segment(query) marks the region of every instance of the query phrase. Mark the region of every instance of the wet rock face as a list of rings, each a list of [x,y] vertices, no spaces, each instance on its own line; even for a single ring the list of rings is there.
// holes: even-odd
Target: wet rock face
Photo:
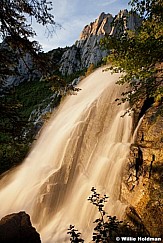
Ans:
[[[140,217],[151,236],[160,237],[162,236],[163,228],[163,218],[162,220],[163,211],[162,207],[163,201],[163,183],[162,185],[163,177],[163,113],[163,105],[160,104],[158,107],[154,105],[146,111],[146,112],[137,133],[137,137],[136,137],[135,142],[131,147],[131,151],[128,162],[126,166],[123,179],[122,194],[123,198],[132,206],[133,206],[137,213]]]
[[[101,15],[93,22],[88,25],[86,25],[80,35],[80,37],[73,46],[68,49],[63,55],[61,61],[61,65],[60,70],[63,75],[69,75],[74,72],[79,71],[85,68],[88,68],[91,63],[96,65],[103,60],[102,59],[108,55],[108,51],[102,49],[100,45],[100,40],[106,35],[117,35],[120,31],[125,33],[126,29],[135,30],[135,28],[141,24],[141,19],[137,15],[133,13],[129,13],[126,9],[122,11],[120,11],[118,15],[114,17],[110,14],[101,13]]]
[[[15,213],[6,216],[0,220],[0,242],[3,243],[41,243],[40,237],[38,233],[37,233],[35,229],[31,224],[29,215],[24,212],[18,212],[20,213]]]

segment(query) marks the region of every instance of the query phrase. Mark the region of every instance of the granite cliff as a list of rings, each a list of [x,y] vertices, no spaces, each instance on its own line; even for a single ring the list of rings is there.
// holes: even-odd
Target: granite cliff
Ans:
[[[122,198],[126,203],[132,207],[137,215],[142,219],[142,223],[149,232],[150,236],[155,237],[163,237],[162,233],[163,231],[163,218],[162,220],[163,211],[162,207],[163,203],[163,187],[162,183],[163,177],[163,133],[162,129],[163,125],[163,106],[160,101],[160,103],[153,103],[150,108],[146,110],[138,124],[136,135],[134,142],[131,146],[130,154],[129,159],[124,170],[124,174],[122,188]],[[135,216],[132,215],[129,207],[127,211],[128,219],[135,221]]]
[[[63,55],[61,59],[61,63],[60,70],[63,75],[69,75],[75,72],[89,67],[90,64],[94,64],[96,65],[100,63],[105,56],[109,55],[107,51],[101,48],[100,41],[104,36],[109,35],[117,35],[120,31],[125,33],[126,29],[135,30],[136,27],[140,25],[141,21],[140,17],[134,13],[127,10],[119,11],[119,14],[114,17],[110,14],[101,13],[99,17],[93,22],[85,26],[80,35],[80,37],[73,46],[68,49]]]
[[[30,53],[26,53],[22,52],[21,54],[17,48],[16,52],[12,47],[8,45],[7,41],[3,41],[0,45],[0,51],[1,53],[5,53],[6,57],[6,58],[10,59],[10,62],[9,62],[7,67],[5,67],[9,70],[4,74],[0,75],[0,83],[2,83],[3,88],[8,88],[19,85],[20,83],[35,79],[41,77],[41,72],[37,69],[35,64]]]
[[[43,59],[46,59],[46,65],[48,65],[50,70],[55,71],[57,66],[62,75],[70,75],[76,72],[88,68],[92,64],[97,65],[101,63],[102,59],[108,55],[108,51],[102,49],[100,45],[100,41],[104,36],[109,35],[118,35],[119,32],[125,32],[126,29],[135,30],[135,28],[141,24],[141,18],[136,14],[127,10],[122,10],[114,17],[110,14],[101,13],[99,17],[93,22],[85,26],[80,35],[79,40],[77,40],[73,46],[66,48],[61,48],[55,49],[46,53],[39,53],[38,58],[43,57]],[[42,68],[38,68],[38,66],[33,59],[30,53],[24,53],[23,56],[17,59],[15,54],[12,49],[8,47],[5,42],[0,44],[0,50],[6,51],[13,59],[12,66],[11,64],[9,70],[14,71],[5,77],[5,87],[11,87],[16,86],[23,82],[31,80],[39,79],[42,74]]]

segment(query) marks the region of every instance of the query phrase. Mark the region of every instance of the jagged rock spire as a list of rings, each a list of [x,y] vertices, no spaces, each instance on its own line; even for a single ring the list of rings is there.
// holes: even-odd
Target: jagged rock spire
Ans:
[[[103,11],[100,16],[93,22],[92,22],[88,25],[86,25],[80,35],[80,40],[84,40],[88,38],[89,36],[94,35],[102,35],[109,34],[111,30],[111,23],[113,19],[113,16],[110,14],[105,14]]]

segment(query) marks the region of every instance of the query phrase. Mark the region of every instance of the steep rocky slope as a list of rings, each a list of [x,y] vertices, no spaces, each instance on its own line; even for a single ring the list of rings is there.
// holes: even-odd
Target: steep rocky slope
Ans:
[[[0,76],[0,85],[2,82],[3,86],[1,87],[6,88],[16,86],[23,82],[27,81],[31,79],[33,80],[40,77],[41,75],[40,71],[36,69],[36,67],[32,59],[32,55],[31,57],[30,53],[26,53],[20,54],[18,50],[16,51],[10,47],[7,43],[7,41],[2,41],[4,42],[0,43],[0,53],[5,53],[5,55],[6,59],[10,59],[10,61],[7,66],[8,67],[4,67],[9,70],[8,71]]]
[[[58,66],[60,62],[62,55],[67,49],[68,48],[60,48],[54,49],[46,53],[42,52],[38,53],[39,54],[35,57],[32,56],[31,53],[23,52],[22,53],[18,50],[16,51],[9,46],[5,40],[4,42],[0,43],[0,53],[4,55],[5,53],[5,59],[9,59],[7,67],[4,67],[3,67],[1,63],[1,70],[2,74],[0,74],[0,90],[4,90],[6,88],[11,88],[20,84],[24,82],[39,80],[44,73],[45,75],[45,63],[46,65],[46,74],[55,72],[57,70],[58,72]],[[4,75],[3,70],[4,68],[7,69],[7,70]]]
[[[47,64],[52,73],[53,71],[58,70],[64,75],[70,75],[78,71],[88,68],[92,64],[96,65],[100,63],[104,57],[108,56],[108,51],[102,49],[100,45],[100,41],[104,36],[109,35],[116,35],[120,32],[124,32],[128,29],[133,30],[141,24],[141,18],[133,12],[129,12],[126,10],[122,10],[114,17],[110,14],[101,13],[99,17],[93,22],[85,26],[81,33],[79,38],[72,47],[66,48],[61,48],[55,49],[46,53],[39,53],[38,58],[43,60],[44,58],[47,67]],[[40,78],[42,74],[42,70],[35,61],[29,53],[25,53],[21,58],[17,59],[16,55],[10,47],[4,42],[0,44],[0,51],[6,51],[13,59],[12,63],[9,67],[9,70],[13,71],[13,74],[9,73],[6,77],[5,84],[6,87],[16,86],[23,82]]]
[[[119,31],[123,32],[127,29],[133,30],[140,25],[141,21],[140,17],[134,13],[124,10],[119,12],[119,14],[114,17],[110,14],[101,13],[101,15],[93,22],[88,25],[86,25],[80,35],[80,37],[73,46],[66,51],[63,55],[61,61],[61,65],[60,70],[63,75],[69,75],[75,72],[89,67],[92,63],[96,65],[102,61],[102,60],[108,53],[107,51],[102,49],[100,45],[100,40],[106,35],[118,35]]]
[[[137,213],[141,218],[144,225],[149,232],[151,236],[157,237],[161,237],[163,232],[163,217],[162,219],[163,211],[163,183],[162,185],[163,177],[163,114],[163,105],[159,104],[160,105],[155,104],[146,111],[138,128],[137,135],[134,143],[131,147],[131,151],[128,163],[127,163],[124,174],[122,190],[122,198],[130,205],[135,209]]]

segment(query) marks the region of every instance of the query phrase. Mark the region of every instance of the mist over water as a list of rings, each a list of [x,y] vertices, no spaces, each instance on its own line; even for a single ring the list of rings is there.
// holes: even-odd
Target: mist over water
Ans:
[[[90,242],[93,229],[93,222],[96,218],[97,214],[97,209],[86,200],[91,194],[91,189],[94,185],[98,192],[107,194],[109,198],[106,210],[110,215],[116,215],[120,219],[123,215],[126,206],[120,200],[122,171],[129,151],[131,137],[132,123],[132,118],[127,115],[123,118],[121,116],[125,112],[127,104],[123,104],[118,107],[115,99],[124,91],[124,87],[115,84],[121,74],[110,75],[110,72],[102,72],[102,68],[100,68],[82,81],[79,86],[82,90],[76,95],[70,96],[65,99],[57,111],[55,111],[47,125],[43,129],[36,143],[30,153],[21,166],[6,174],[0,182],[0,198],[1,204],[0,217],[14,212],[18,212],[23,210],[30,214],[32,222],[41,235],[42,243],[58,243],[69,242],[69,238],[66,231],[71,223],[81,232],[86,242]]]

